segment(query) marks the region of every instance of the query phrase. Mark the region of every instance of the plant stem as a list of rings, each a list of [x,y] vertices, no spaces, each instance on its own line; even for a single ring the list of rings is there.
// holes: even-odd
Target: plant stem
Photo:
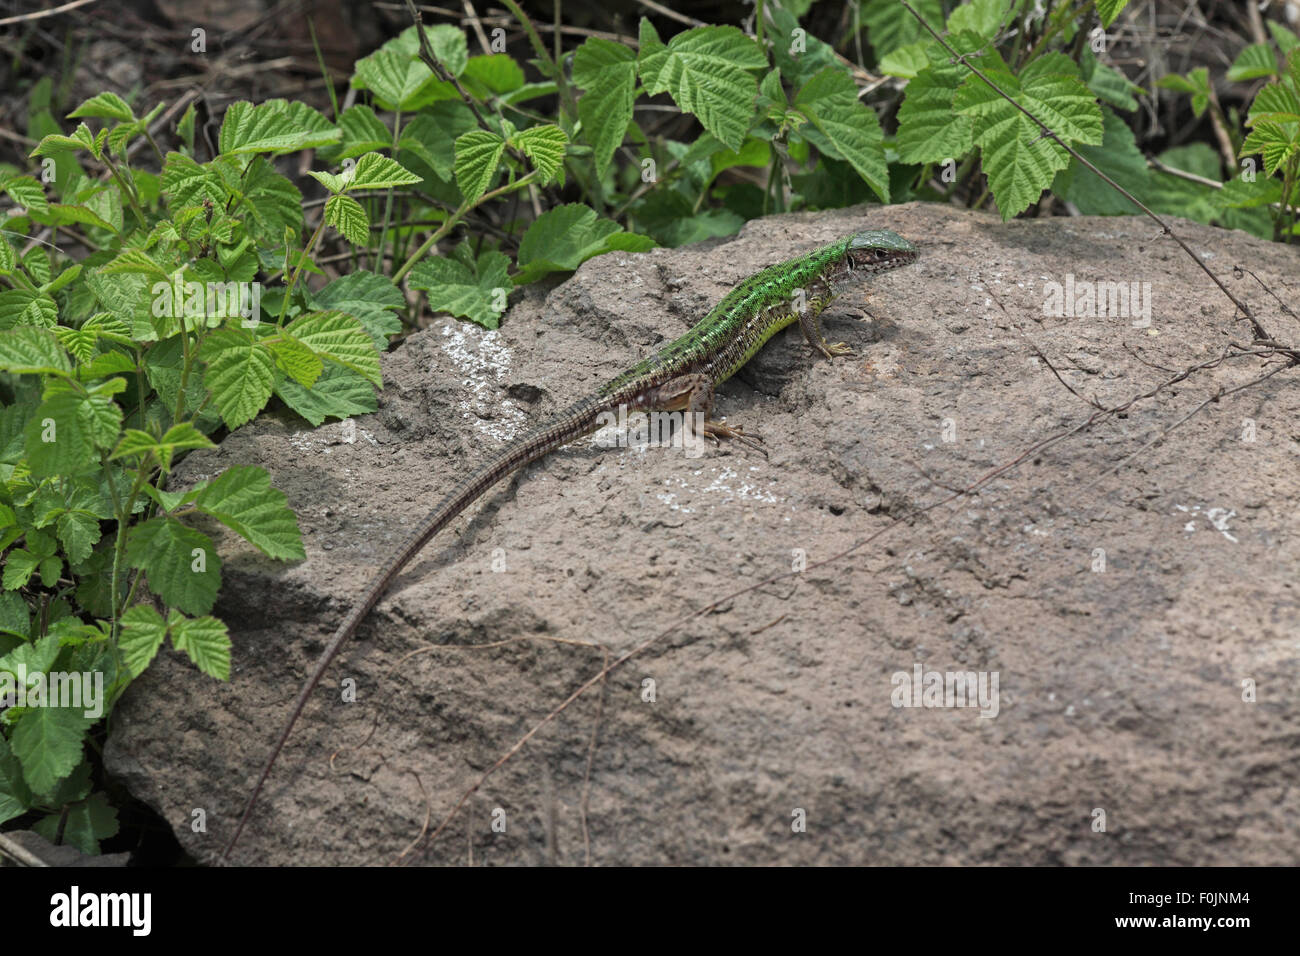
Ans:
[[[519,179],[487,193],[472,203],[463,204],[444,222],[442,226],[423,242],[392,277],[393,284],[398,284],[433,245],[446,235],[465,214],[488,200],[520,188],[527,184],[537,175],[537,171],[533,170]]]

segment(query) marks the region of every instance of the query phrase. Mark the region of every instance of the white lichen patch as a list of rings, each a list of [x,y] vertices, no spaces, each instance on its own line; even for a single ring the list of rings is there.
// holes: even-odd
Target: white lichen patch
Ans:
[[[1184,526],[1184,532],[1191,533],[1196,531],[1200,525],[1199,519],[1203,519],[1214,529],[1218,531],[1228,540],[1234,543],[1238,543],[1238,538],[1231,533],[1229,522],[1237,516],[1235,510],[1223,508],[1210,508],[1203,511],[1200,505],[1189,506],[1175,505],[1175,509],[1191,516],[1192,520],[1187,521]]]
[[[529,417],[518,404],[508,398],[495,405],[495,392],[510,370],[513,357],[497,330],[486,330],[469,323],[449,322],[442,329],[441,351],[448,357],[463,376],[461,396],[457,402],[457,411],[481,434],[498,442],[508,442],[519,436]]]

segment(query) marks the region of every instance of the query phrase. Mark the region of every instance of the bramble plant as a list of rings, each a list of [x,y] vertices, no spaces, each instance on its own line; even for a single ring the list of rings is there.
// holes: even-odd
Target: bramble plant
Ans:
[[[295,516],[262,468],[239,464],[184,491],[167,488],[176,461],[278,401],[313,425],[375,411],[381,354],[421,304],[495,329],[513,289],[607,252],[629,252],[735,234],[745,221],[773,212],[917,199],[994,203],[1005,220],[1049,196],[1090,214],[1131,214],[1133,206],[1068,153],[1066,144],[1154,209],[1291,241],[1300,204],[1300,40],[1269,22],[1277,51],[1261,43],[1243,50],[1227,79],[1268,82],[1256,94],[1227,164],[1205,144],[1172,148],[1149,164],[1120,113],[1136,111],[1141,90],[1105,61],[1108,30],[1128,1],[863,0],[853,8],[855,63],[799,26],[809,4],[758,2],[751,35],[734,26],[699,26],[665,39],[645,18],[634,43],[590,36],[569,52],[548,48],[515,0],[502,0],[527,36],[541,80],[531,83],[496,29],[486,52],[473,56],[459,27],[417,23],[356,63],[350,83],[358,102],[341,111],[331,84],[329,117],[299,101],[232,102],[213,142],[200,129],[193,101],[175,121],[160,102],[144,113],[111,91],[87,99],[58,123],[48,77],[29,94],[29,167],[0,170],[0,380],[0,550],[5,553],[0,619],[0,721],[0,823],[39,810],[38,831],[91,852],[118,828],[114,809],[93,784],[85,745],[99,716],[93,707],[44,706],[43,696],[70,675],[101,674],[106,709],[169,641],[208,676],[230,677],[227,627],[211,614],[221,583],[221,560],[205,527],[220,523],[274,559],[305,557]],[[1192,106],[1231,130],[1202,69],[1158,84],[1192,94]],[[283,159],[310,151],[323,200],[305,200]],[[689,142],[645,122],[648,107],[692,116]],[[875,87],[890,133],[859,93],[868,66],[893,80]],[[466,237],[443,256],[434,249],[459,228]],[[1002,93],[1045,121],[1055,141]],[[1240,158],[1247,163],[1225,181],[1220,169]],[[327,277],[329,262],[345,264],[341,278]],[[939,30],[957,58],[926,29]]]

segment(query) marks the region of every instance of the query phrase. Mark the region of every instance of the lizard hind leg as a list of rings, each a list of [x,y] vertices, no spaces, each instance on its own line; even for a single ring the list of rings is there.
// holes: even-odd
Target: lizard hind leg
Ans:
[[[645,409],[660,411],[679,411],[685,413],[686,427],[695,429],[697,420],[703,419],[702,433],[717,444],[723,439],[732,440],[767,455],[761,444],[763,440],[760,436],[744,432],[742,428],[712,420],[714,394],[713,383],[706,374],[696,373],[676,377],[655,388],[645,399]]]

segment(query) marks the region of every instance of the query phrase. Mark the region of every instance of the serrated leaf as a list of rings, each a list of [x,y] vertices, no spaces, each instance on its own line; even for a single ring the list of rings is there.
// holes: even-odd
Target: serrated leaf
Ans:
[[[625,45],[601,38],[587,38],[575,53],[572,67],[574,83],[586,91],[578,101],[578,111],[587,139],[592,145],[598,175],[604,175],[618,146],[622,143],[628,124],[632,121],[637,70],[635,53]]]
[[[23,776],[21,763],[13,753],[6,739],[0,735],[0,825],[23,814],[31,807],[33,800],[31,790]]]
[[[509,258],[500,253],[486,250],[472,263],[441,257],[427,259],[417,264],[410,273],[411,288],[425,290],[430,308],[435,311],[444,311],[456,316],[466,317],[491,330],[499,326],[500,314],[496,307],[503,307],[513,284],[508,276]]]
[[[43,293],[17,288],[0,293],[0,330],[15,330],[21,327],[38,327],[44,329],[52,329],[57,323],[57,306],[53,299]]]
[[[72,112],[67,114],[67,118],[93,117],[111,119],[130,123],[136,119],[129,106],[116,94],[106,91],[86,100]]]
[[[42,559],[39,555],[34,554],[24,549],[19,548],[11,550],[6,556],[6,561],[3,571],[2,585],[5,591],[11,591],[25,587]]]
[[[328,311],[303,314],[289,324],[286,331],[317,355],[358,372],[378,386],[382,385],[379,354],[368,332],[356,317],[339,311]]]
[[[453,175],[455,159],[455,140],[463,134],[478,127],[472,114],[464,104],[459,102],[438,102],[416,116],[403,128],[398,149],[409,151],[426,164],[441,178],[450,179]]]
[[[309,389],[283,376],[275,385],[275,393],[292,409],[313,425],[318,426],[330,417],[343,419],[376,411],[377,403],[374,388],[363,376],[339,365],[326,365],[323,372]]]
[[[957,82],[957,69],[938,65],[921,70],[907,85],[904,101],[899,109],[896,144],[901,162],[920,164],[945,162],[963,157],[973,147],[973,126],[970,117],[954,112],[953,103]]]
[[[342,132],[341,150],[337,155],[338,160],[359,156],[367,152],[392,148],[392,133],[368,105],[355,105],[338,116],[338,125]]]
[[[894,0],[866,0],[860,7],[859,16],[868,29],[867,37],[878,58],[886,55],[903,46],[930,37],[921,24]],[[940,0],[914,0],[913,5],[926,22],[937,29],[944,20],[944,11]]]
[[[882,132],[874,112],[857,99],[856,88],[848,74],[838,67],[828,67],[811,78],[795,98],[794,106],[811,120],[833,149],[827,150],[827,144],[805,131],[804,135],[834,158],[847,160],[884,203],[889,201],[888,169],[885,160]]]
[[[351,171],[350,177],[345,177],[346,187],[350,190],[377,189],[386,189],[415,184],[423,182],[423,178],[402,167],[397,161],[372,151],[360,157]]]
[[[484,130],[475,129],[462,135],[455,141],[455,177],[466,202],[471,204],[485,193],[495,175],[505,148],[505,141],[495,134]]]
[[[270,396],[274,375],[274,362],[268,347],[244,332],[228,327],[215,330],[206,337],[199,355],[208,366],[202,382],[211,393],[223,420],[232,429],[252,419],[265,405]]]
[[[339,141],[342,133],[320,114],[298,101],[271,100],[256,106],[246,101],[233,102],[227,109],[219,135],[219,149],[222,155],[237,155],[251,153],[267,153],[276,155],[323,146]]]
[[[160,516],[135,526],[128,532],[126,556],[129,565],[146,573],[150,589],[168,605],[190,614],[205,614],[210,611],[220,587],[222,562],[210,538],[206,535],[168,516]]]
[[[1292,123],[1257,122],[1251,132],[1243,143],[1239,154],[1243,156],[1258,152],[1263,158],[1266,173],[1271,176],[1284,166],[1300,149],[1300,124]]]
[[[401,331],[401,322],[394,313],[406,307],[405,297],[389,278],[364,270],[358,270],[331,282],[316,292],[307,292],[309,306],[316,311],[340,311],[355,316],[369,332],[376,347],[381,351],[387,347],[388,337]]]
[[[48,209],[48,201],[42,185],[34,178],[27,176],[12,176],[3,182],[2,189],[20,206],[38,214],[45,214]]]
[[[436,88],[440,83],[424,63],[410,55],[382,49],[356,62],[351,85],[355,88],[371,90],[381,108],[404,112],[413,112],[433,102],[438,95]]]
[[[69,707],[42,706],[29,708],[17,719],[10,738],[11,749],[22,765],[24,780],[34,793],[43,793],[52,789],[78,765],[83,755],[83,734],[94,721],[83,716],[82,710]]]
[[[282,243],[286,229],[291,230],[296,242],[303,227],[302,194],[287,178],[277,173],[270,161],[258,156],[249,167],[245,175],[243,201],[234,211],[244,217],[249,235],[263,245],[277,245]]]
[[[1123,9],[1127,4],[1129,0],[1097,0],[1097,9],[1102,22],[1102,26],[1108,28],[1115,20]]]
[[[1300,122],[1300,95],[1287,84],[1274,82],[1264,86],[1256,96],[1251,105],[1246,125],[1253,126],[1260,122],[1289,123]]]
[[[564,183],[563,161],[568,138],[558,126],[548,124],[527,129],[516,134],[511,139],[511,143],[525,155],[541,175],[540,183],[545,186],[555,182]]]
[[[1275,76],[1279,73],[1273,50],[1266,44],[1252,44],[1244,48],[1228,70],[1226,76],[1229,81],[1240,82],[1258,78]]]
[[[520,269],[514,284],[526,284],[548,272],[576,269],[583,261],[609,251],[644,251],[654,246],[653,240],[641,235],[623,232],[616,222],[598,218],[594,210],[580,204],[567,204],[548,211],[531,224],[520,245],[518,259]]]
[[[39,477],[80,474],[96,466],[98,462],[97,449],[106,449],[115,443],[122,418],[122,410],[113,402],[110,389],[89,390],[86,395],[60,382],[53,382],[46,390],[45,398],[25,428],[25,446],[28,464],[33,474]],[[122,379],[113,379],[109,382],[125,383]]]
[[[336,194],[329,197],[326,203],[324,217],[327,224],[331,225],[355,246],[367,246],[369,239],[369,220],[364,209],[357,201],[346,195]]]
[[[275,357],[278,365],[295,381],[308,388],[318,379],[323,370],[323,361],[312,350],[292,336],[287,331],[266,342]]]
[[[219,521],[244,538],[270,557],[285,560],[301,559],[305,557],[296,517],[288,507],[285,495],[271,486],[269,476],[264,469],[254,466],[233,466],[211,481],[194,500],[195,507]]]
[[[981,148],[983,169],[1004,221],[1023,210],[1049,187],[1056,173],[1068,165],[1069,155],[1059,144],[1041,135],[1041,127],[974,75],[961,85],[954,100],[954,109],[973,118],[975,143]],[[1048,72],[1057,62],[1046,57],[1032,64],[1018,78],[1000,65],[988,67],[985,71],[990,79],[1067,142],[1099,145],[1103,138],[1102,115],[1093,95],[1077,77]],[[1072,65],[1062,56],[1063,69]]]
[[[125,664],[133,679],[139,677],[153,660],[164,641],[168,628],[161,615],[150,605],[140,604],[132,607],[123,614],[121,620],[122,627],[119,646]]]
[[[696,116],[707,130],[732,149],[738,149],[750,124],[758,81],[749,71],[767,67],[767,59],[752,39],[733,26],[704,26],[688,30],[673,37],[666,47],[653,48],[648,52],[643,46],[638,68],[649,95],[667,92],[681,109]]]
[[[481,84],[493,94],[504,94],[517,90],[523,86],[525,81],[524,73],[515,60],[506,54],[499,53],[469,57],[462,75]]]
[[[226,625],[218,619],[209,616],[187,619],[174,615],[169,621],[172,644],[176,649],[185,653],[201,672],[224,681],[229,681],[231,643]]]
[[[59,811],[45,816],[33,826],[34,831],[53,843],[60,833],[63,843],[74,847],[87,856],[99,855],[100,842],[117,834],[119,830],[117,812],[104,792],[96,792],[83,799],[70,804]]]

